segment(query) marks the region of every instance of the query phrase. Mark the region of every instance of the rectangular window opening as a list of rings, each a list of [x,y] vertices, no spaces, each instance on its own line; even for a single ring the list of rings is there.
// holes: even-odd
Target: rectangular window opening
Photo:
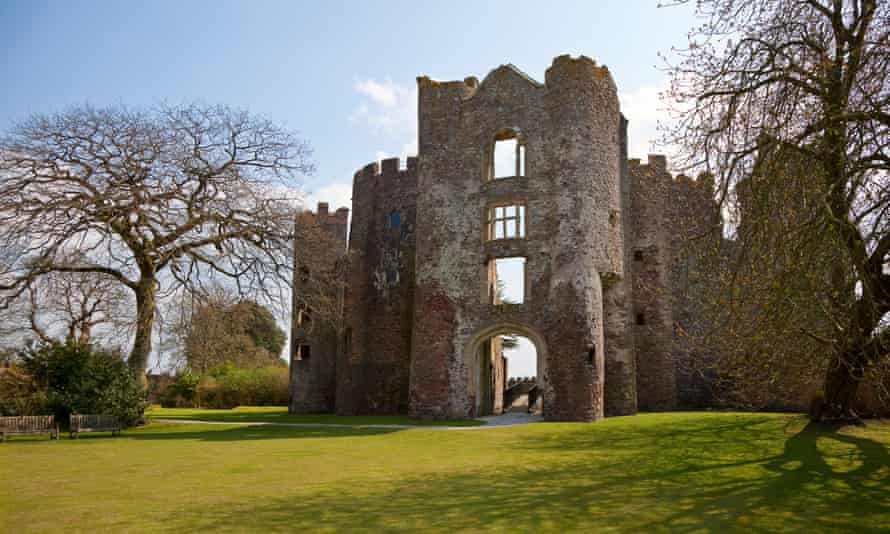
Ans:
[[[297,360],[309,360],[311,357],[311,349],[310,345],[302,344],[298,346],[297,355]]]
[[[513,138],[496,141],[494,146],[493,167],[493,178],[495,179],[512,177],[517,175],[517,139]]]
[[[494,206],[488,208],[487,224],[488,228],[487,235],[487,240],[523,238],[526,236],[525,206],[521,204],[512,204],[514,205]]]
[[[525,290],[525,274],[526,258],[522,257],[495,258],[489,262],[488,273],[488,302],[493,305],[514,304],[524,304]]]
[[[525,145],[519,145],[518,150],[518,176],[522,177],[526,176]]]

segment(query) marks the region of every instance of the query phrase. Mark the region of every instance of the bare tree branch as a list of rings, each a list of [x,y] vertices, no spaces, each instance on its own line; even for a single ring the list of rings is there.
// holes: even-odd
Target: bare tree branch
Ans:
[[[158,292],[197,291],[218,277],[231,279],[240,293],[273,302],[286,300],[289,294],[294,207],[290,193],[297,177],[313,171],[308,144],[268,120],[225,107],[192,105],[136,111],[121,107],[103,108],[79,107],[54,115],[36,115],[15,127],[0,143],[0,249],[15,243],[23,246],[0,278],[0,307],[22,295],[35,281],[52,273],[93,273],[109,277],[131,290],[135,298],[135,335],[129,361],[134,372],[143,373],[151,347],[151,331]]]

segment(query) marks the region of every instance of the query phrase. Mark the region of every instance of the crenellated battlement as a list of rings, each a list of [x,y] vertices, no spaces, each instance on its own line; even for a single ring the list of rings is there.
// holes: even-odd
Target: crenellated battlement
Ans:
[[[673,184],[685,187],[689,189],[694,189],[706,192],[713,192],[714,182],[713,176],[707,173],[702,173],[695,177],[690,176],[683,173],[672,175],[668,170],[666,156],[658,154],[649,154],[647,163],[642,163],[641,159],[637,158],[628,159],[628,169],[632,177],[652,176],[650,175],[668,176]]]
[[[682,173],[674,176],[674,182],[678,185],[686,187],[688,189],[693,189],[703,191],[712,194],[714,191],[715,184],[713,175],[708,173],[702,173],[694,178]]]
[[[526,376],[524,377],[510,377],[507,382],[507,386],[510,387],[521,384],[537,384],[537,376]]]
[[[406,167],[402,169],[400,157],[383,159],[381,162],[373,162],[366,165],[356,172],[354,176],[356,186],[361,182],[365,182],[369,179],[381,177],[385,179],[395,179],[399,180],[410,179],[416,179],[417,173],[417,157],[408,157],[406,160]]]
[[[649,154],[647,163],[642,163],[640,158],[632,158],[628,160],[628,168],[632,176],[655,175],[661,175],[668,174],[667,167],[667,161],[665,155],[655,154]]]
[[[349,209],[345,207],[340,207],[334,212],[330,214],[328,202],[318,202],[315,212],[309,209],[304,209],[297,214],[297,221],[300,223],[308,223],[317,224],[324,226],[333,224],[346,225],[349,215]]]

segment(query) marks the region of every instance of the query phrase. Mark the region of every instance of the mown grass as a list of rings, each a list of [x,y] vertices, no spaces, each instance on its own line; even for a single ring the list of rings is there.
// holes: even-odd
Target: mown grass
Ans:
[[[163,408],[154,404],[146,413],[147,417],[159,419],[199,420],[203,421],[239,423],[250,422],[277,423],[345,424],[358,426],[371,424],[382,425],[443,426],[476,426],[485,425],[482,421],[466,419],[426,420],[413,419],[403,415],[363,416],[341,416],[330,414],[303,414],[295,415],[289,414],[286,407],[270,406],[248,406],[227,410],[180,408]]]
[[[104,435],[85,435],[79,441],[15,438],[0,446],[0,531],[120,531],[187,532],[416,530],[430,532],[476,531],[643,532],[675,531],[688,532],[828,532],[879,531],[890,526],[890,423],[882,422],[839,430],[810,426],[798,415],[734,413],[666,413],[607,419],[596,424],[542,423],[511,427],[452,430],[425,428],[402,430],[360,428],[151,424],[113,439]]]

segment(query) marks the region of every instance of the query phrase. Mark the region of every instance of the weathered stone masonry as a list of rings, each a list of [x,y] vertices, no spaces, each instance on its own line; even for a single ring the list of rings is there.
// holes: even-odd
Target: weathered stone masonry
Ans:
[[[629,167],[632,195],[631,210],[633,214],[632,241],[634,263],[632,270],[634,313],[634,336],[638,358],[637,376],[638,406],[644,410],[662,409],[676,405],[676,388],[672,348],[673,326],[669,275],[671,262],[670,235],[662,229],[665,214],[671,201],[671,177],[667,172],[665,158],[660,156],[650,157],[647,165],[642,165],[639,160],[631,160]]]
[[[381,165],[370,164],[355,174],[353,185],[353,216],[349,241],[350,254],[345,303],[344,345],[338,360],[337,414],[379,413],[406,413],[409,406],[409,384],[415,269],[415,241],[417,186],[417,160],[409,157],[406,169],[399,169],[399,159],[384,160]]]
[[[419,81],[419,168],[418,226],[415,331],[411,413],[416,416],[472,415],[474,389],[470,385],[476,354],[469,342],[479,332],[518,324],[540,336],[547,351],[541,375],[545,416],[554,419],[596,419],[603,416],[604,366],[602,292],[602,276],[623,277],[619,200],[619,116],[616,89],[607,71],[587,59],[576,60],[560,57],[547,72],[546,85],[537,84],[509,66],[494,70],[480,86],[474,81],[438,83],[422,77]],[[517,306],[495,307],[480,299],[480,279],[489,259],[512,256],[526,257],[526,303]],[[526,203],[527,239],[481,241],[479,228],[487,205],[511,199]],[[526,146],[526,176],[489,181],[486,172],[496,133],[506,127],[520,134]],[[427,350],[428,345],[442,343],[439,351]]]
[[[663,157],[651,156],[648,165],[627,161],[626,121],[620,113],[616,87],[608,70],[586,58],[556,57],[542,85],[509,65],[496,68],[480,83],[476,78],[445,82],[419,77],[419,153],[401,170],[397,158],[366,166],[354,176],[349,268],[342,329],[336,361],[336,381],[293,378],[305,388],[332,388],[319,396],[334,398],[337,413],[408,413],[417,417],[464,417],[484,414],[493,398],[497,412],[502,404],[502,392],[486,391],[487,380],[504,383],[506,370],[492,336],[511,332],[529,337],[538,351],[538,388],[542,393],[544,417],[554,420],[595,420],[607,415],[634,414],[638,409],[663,410],[677,407],[677,379],[672,354],[671,261],[673,250],[670,209],[672,182]],[[490,280],[491,260],[510,257],[525,258],[525,295],[522,304],[494,304]],[[486,233],[491,207],[520,204],[525,210],[525,235],[494,239]],[[492,179],[494,142],[514,137],[524,152],[515,176]]]
[[[300,255],[301,245],[297,241],[294,258],[295,276],[293,281],[294,305],[291,328],[290,393],[289,412],[297,413],[329,412],[335,408],[336,374],[335,362],[338,351],[339,335],[336,327],[326,322],[309,320],[309,310],[298,304],[300,292],[305,290],[306,281],[300,273],[307,268],[306,263]],[[343,207],[332,214],[328,213],[328,203],[319,203],[316,213],[304,212],[298,215],[295,225],[299,237],[301,227],[316,226],[334,238],[332,244],[346,246],[346,230],[348,222],[348,210]],[[336,261],[340,254],[336,251],[331,251],[331,263]],[[305,351],[304,347],[311,348],[311,355]],[[332,299],[339,300],[339,295],[333,295]]]

